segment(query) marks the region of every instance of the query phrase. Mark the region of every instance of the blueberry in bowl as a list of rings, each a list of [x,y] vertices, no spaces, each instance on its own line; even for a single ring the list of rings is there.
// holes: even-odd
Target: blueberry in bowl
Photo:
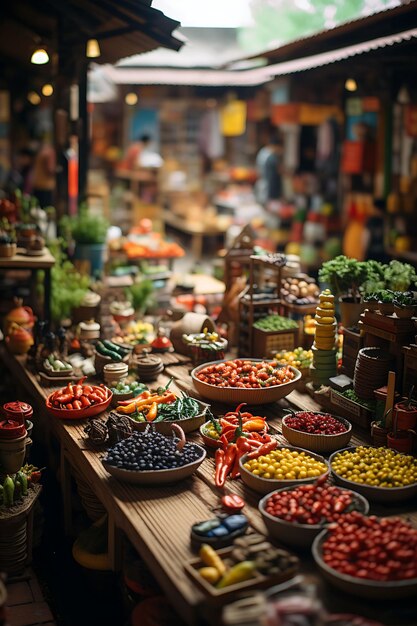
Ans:
[[[102,462],[106,470],[112,475],[122,481],[138,484],[159,484],[174,483],[186,478],[194,473],[203,461],[206,455],[206,450],[197,444],[186,442],[184,431],[176,424],[172,424],[172,437],[157,432],[151,424],[143,432],[137,431],[127,438],[119,442],[109,449]]]

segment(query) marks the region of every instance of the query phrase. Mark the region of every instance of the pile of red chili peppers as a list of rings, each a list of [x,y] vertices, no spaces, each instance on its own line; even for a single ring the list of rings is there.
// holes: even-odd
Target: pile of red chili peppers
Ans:
[[[54,392],[49,396],[48,401],[52,407],[67,410],[77,410],[89,407],[94,404],[100,404],[107,400],[110,394],[110,390],[104,386],[90,385],[84,385],[85,377],[83,377],[75,386],[70,381],[66,387]]]
[[[277,445],[277,441],[266,434],[267,426],[265,418],[254,416],[249,412],[240,412],[245,403],[241,403],[234,412],[229,412],[220,421],[222,432],[220,438],[221,446],[215,453],[215,486],[223,487],[228,475],[234,480],[240,476],[239,460],[243,455],[248,454],[249,458],[254,458],[272,451]]]

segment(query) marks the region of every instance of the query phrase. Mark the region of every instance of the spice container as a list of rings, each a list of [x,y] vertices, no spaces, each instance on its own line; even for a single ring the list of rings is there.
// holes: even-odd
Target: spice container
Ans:
[[[119,362],[105,364],[103,370],[103,375],[106,385],[110,387],[117,385],[117,383],[126,378],[128,374],[128,364],[123,362],[120,363]]]
[[[79,335],[80,340],[87,340],[98,339],[100,336],[100,324],[92,320],[82,322],[78,325]]]
[[[15,402],[8,405],[16,405],[15,407],[11,406],[11,413],[6,413],[6,417],[0,421],[0,473],[15,473],[22,467],[24,460],[26,451],[27,435],[25,424],[25,416],[23,411],[13,410],[18,408],[18,405],[25,405],[25,403]],[[25,406],[31,409],[30,405]],[[3,409],[8,406],[7,404]]]

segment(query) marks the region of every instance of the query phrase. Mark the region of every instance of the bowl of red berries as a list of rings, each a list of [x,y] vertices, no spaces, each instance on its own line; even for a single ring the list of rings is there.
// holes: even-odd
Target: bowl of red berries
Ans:
[[[380,601],[415,596],[417,592],[417,529],[404,519],[399,517],[381,518],[374,516],[367,517],[353,510],[315,538],[312,547],[313,558],[324,577],[337,588],[354,595]]]
[[[284,416],[282,420],[282,434],[291,445],[301,447],[314,452],[332,452],[347,447],[352,435],[352,425],[346,419],[323,412],[303,411],[294,412],[287,409],[291,413]]]
[[[281,542],[294,547],[309,548],[316,536],[322,532],[328,525],[341,519],[346,515],[354,510],[365,514],[369,513],[369,503],[364,497],[349,489],[327,484],[322,479],[313,484],[282,488],[266,495],[260,501],[258,507],[270,535]]]

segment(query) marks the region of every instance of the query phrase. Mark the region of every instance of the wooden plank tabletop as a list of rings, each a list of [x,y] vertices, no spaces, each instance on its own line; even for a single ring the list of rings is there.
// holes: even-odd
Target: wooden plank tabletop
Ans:
[[[48,249],[44,248],[43,254],[38,256],[32,256],[25,254],[24,249],[18,247],[16,254],[11,257],[0,257],[0,269],[27,269],[31,270],[40,269],[47,269],[53,267],[55,263],[55,259]]]
[[[267,534],[257,507],[260,496],[246,487],[241,481],[228,481],[222,493],[214,485],[214,458],[211,452],[193,477],[176,485],[160,487],[140,487],[120,482],[108,475],[101,463],[101,453],[90,447],[84,436],[85,422],[65,422],[48,416],[51,426],[75,469],[80,472],[100,501],[143,558],[177,611],[188,624],[219,624],[219,616],[206,603],[202,594],[184,571],[184,563],[195,557],[190,547],[189,536],[191,524],[213,517],[213,510],[219,506],[219,496],[225,493],[236,493],[244,497],[247,504],[244,510],[254,530]],[[346,595],[327,585],[319,576],[309,553],[300,553],[301,571],[318,585],[318,592],[328,610],[335,612],[354,612],[397,626],[411,626],[417,622],[417,608],[414,600],[403,601],[393,609],[388,605],[373,603]],[[37,375],[26,366],[26,357],[13,357],[2,348],[0,353],[5,363],[33,397],[42,402],[51,390],[40,385]],[[286,399],[260,409],[268,418],[272,431],[279,434],[283,407],[290,405],[298,409],[319,410],[317,403],[307,395],[294,390]],[[196,397],[189,374],[191,367],[189,363],[175,362],[175,355],[166,355],[169,363],[154,385],[163,384],[173,375],[173,389],[187,389]],[[417,523],[415,500],[400,506],[372,506],[371,513],[379,515],[403,515]],[[369,436],[355,428],[352,444],[369,443]],[[213,406],[216,415],[227,407]],[[188,439],[198,441],[200,435],[193,433]]]

